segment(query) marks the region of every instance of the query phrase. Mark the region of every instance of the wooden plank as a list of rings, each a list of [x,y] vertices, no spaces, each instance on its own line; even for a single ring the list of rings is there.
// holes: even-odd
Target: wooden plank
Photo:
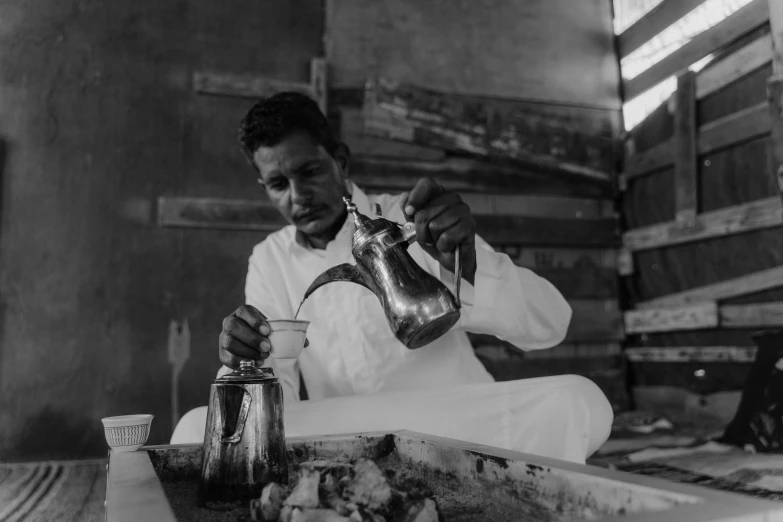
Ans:
[[[611,186],[607,184],[598,184],[576,180],[565,183],[555,177],[519,168],[513,168],[465,158],[451,158],[441,162],[405,161],[380,158],[360,157],[351,159],[350,177],[366,190],[410,190],[418,179],[426,176],[435,178],[446,188],[460,192],[515,194],[538,194],[586,197],[605,197],[611,195]]]
[[[128,522],[141,520],[167,522],[175,522],[176,519],[161,484],[149,458],[147,451],[142,450],[133,452],[119,453],[110,450],[109,461],[109,471],[106,489],[106,522]]]
[[[491,215],[475,215],[478,233],[489,243],[508,245],[554,245],[613,246],[619,241],[615,219],[585,220],[551,219],[520,216]],[[161,197],[158,201],[158,226],[171,227],[272,232],[288,224],[270,203],[251,200],[231,200],[208,198],[177,198]]]
[[[617,260],[618,274],[621,276],[631,276],[634,272],[634,268],[633,255],[631,251],[626,248],[621,248],[618,252]]]
[[[199,93],[248,98],[257,98],[266,97],[282,91],[293,91],[305,94],[316,99],[311,83],[284,81],[266,78],[254,75],[244,75],[198,71],[193,73],[193,89]]]
[[[626,102],[636,97],[652,87],[741,36],[761,25],[769,20],[769,12],[767,6],[767,0],[754,0],[721,22],[695,37],[677,50],[632,79],[623,81],[623,88]]]
[[[766,328],[779,327],[783,326],[783,302],[772,302],[768,303],[739,305],[725,305],[720,307],[720,319],[722,327],[731,328]]]
[[[673,24],[702,4],[706,0],[664,0],[620,34],[617,38],[618,52],[621,59],[626,57]]]
[[[749,203],[733,206],[697,215],[693,227],[683,228],[673,221],[630,230],[623,234],[623,246],[632,252],[670,246],[719,237],[779,226],[783,223],[783,217],[780,198],[771,197]]]
[[[701,126],[698,142],[698,154],[706,154],[730,146],[759,137],[770,132],[771,127],[769,106],[766,101],[736,112],[724,117]]]
[[[470,206],[472,213],[481,214],[526,215],[533,217],[544,217],[564,219],[593,219],[610,218],[614,216],[613,202],[608,199],[573,198],[541,195],[521,195],[461,193],[462,199]]]
[[[634,347],[625,349],[624,354],[629,361],[634,362],[689,363],[693,362],[704,363],[724,362],[729,363],[752,363],[755,358],[757,348],[753,346],[666,346],[664,347]]]
[[[683,306],[704,301],[718,301],[755,293],[778,287],[783,286],[783,265],[756,272],[728,280],[645,301],[637,303],[636,309],[649,309],[679,306]]]
[[[327,67],[326,60],[320,56],[311,60],[310,86],[313,98],[315,99],[324,115],[328,114],[327,98],[328,94]]]
[[[675,209],[676,215],[675,222],[681,227],[691,227],[695,222],[698,204],[697,169],[696,136],[697,123],[696,118],[695,73],[690,70],[678,76],[678,86],[674,96],[676,101],[675,122],[675,134],[674,138],[675,146]]]
[[[626,162],[624,175],[629,180],[636,177],[650,173],[654,171],[663,169],[673,164],[675,147],[673,141],[667,140],[659,144],[644,152],[635,154],[627,158]]]
[[[778,0],[768,0],[768,6],[773,48],[773,71],[775,75],[783,75],[783,4]]]
[[[697,137],[698,153],[702,155],[762,136],[771,130],[770,110],[767,101],[739,111],[701,126]],[[677,140],[671,139],[657,145],[648,151],[629,157],[626,163],[625,177],[631,179],[660,170],[673,164],[677,145]]]
[[[717,327],[719,323],[718,306],[716,302],[705,302],[693,305],[675,308],[660,308],[628,311],[624,313],[625,329],[628,334],[660,332],[703,329]]]
[[[352,155],[373,156],[426,161],[442,161],[445,157],[445,152],[440,149],[374,136],[365,132],[361,109],[355,108],[340,108],[340,129],[341,139],[346,142],[350,149]]]
[[[567,127],[553,125],[542,117],[500,111],[482,99],[461,97],[432,91],[381,78],[368,82],[363,113],[367,132],[383,137],[516,162],[553,172],[598,182],[611,182],[614,163],[614,144],[611,139],[578,133]]]
[[[767,92],[769,104],[771,129],[771,136],[772,154],[775,162],[773,167],[779,191],[783,198],[783,75],[777,75],[769,78],[767,85]]]
[[[696,98],[700,99],[720,89],[768,63],[772,60],[772,39],[770,34],[765,34],[728,56],[708,66],[697,74],[696,85]]]

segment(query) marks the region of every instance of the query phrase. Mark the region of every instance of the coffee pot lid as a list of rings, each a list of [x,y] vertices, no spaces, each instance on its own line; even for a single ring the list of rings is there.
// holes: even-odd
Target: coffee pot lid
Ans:
[[[236,383],[254,383],[277,380],[271,367],[262,367],[252,360],[241,360],[239,368],[230,373],[216,379],[215,383],[223,383],[227,382]]]

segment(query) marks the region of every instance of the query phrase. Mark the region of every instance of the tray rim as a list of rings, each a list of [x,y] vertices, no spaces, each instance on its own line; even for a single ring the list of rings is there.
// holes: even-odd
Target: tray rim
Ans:
[[[783,504],[734,493],[714,490],[694,485],[674,483],[663,479],[574,463],[546,457],[407,430],[386,430],[319,436],[287,437],[288,444],[300,441],[352,439],[358,437],[383,437],[388,435],[450,447],[457,449],[598,478],[604,480],[621,482],[678,496],[691,496],[697,499],[697,503],[680,505],[665,511],[634,513],[597,519],[596,522],[658,522],[664,514],[665,520],[686,520],[693,522],[783,522]],[[145,446],[134,452],[119,453],[109,449],[109,463],[107,467],[106,522],[127,522],[139,520],[170,522],[177,521],[149,455],[150,450],[172,449],[202,446],[197,444],[188,444]]]

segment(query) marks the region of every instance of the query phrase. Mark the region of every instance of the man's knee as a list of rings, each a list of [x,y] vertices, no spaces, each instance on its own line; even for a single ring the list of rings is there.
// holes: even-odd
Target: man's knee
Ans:
[[[204,439],[207,411],[207,407],[203,406],[194,409],[187,412],[179,421],[173,432],[170,443],[173,444],[179,444],[202,443]]]
[[[590,446],[588,455],[596,451],[609,437],[614,416],[612,407],[603,391],[591,380],[585,377],[577,375],[563,375],[560,382],[562,391],[566,392],[573,400],[583,401],[587,408],[590,420]]]

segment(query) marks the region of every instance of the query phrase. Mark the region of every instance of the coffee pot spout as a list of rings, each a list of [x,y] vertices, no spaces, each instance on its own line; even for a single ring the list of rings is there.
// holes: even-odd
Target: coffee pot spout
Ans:
[[[363,270],[359,266],[347,263],[334,266],[321,274],[313,281],[304,294],[303,301],[307,299],[315,290],[326,284],[339,281],[356,283],[370,290],[380,299],[381,295],[377,286],[371,277]]]

